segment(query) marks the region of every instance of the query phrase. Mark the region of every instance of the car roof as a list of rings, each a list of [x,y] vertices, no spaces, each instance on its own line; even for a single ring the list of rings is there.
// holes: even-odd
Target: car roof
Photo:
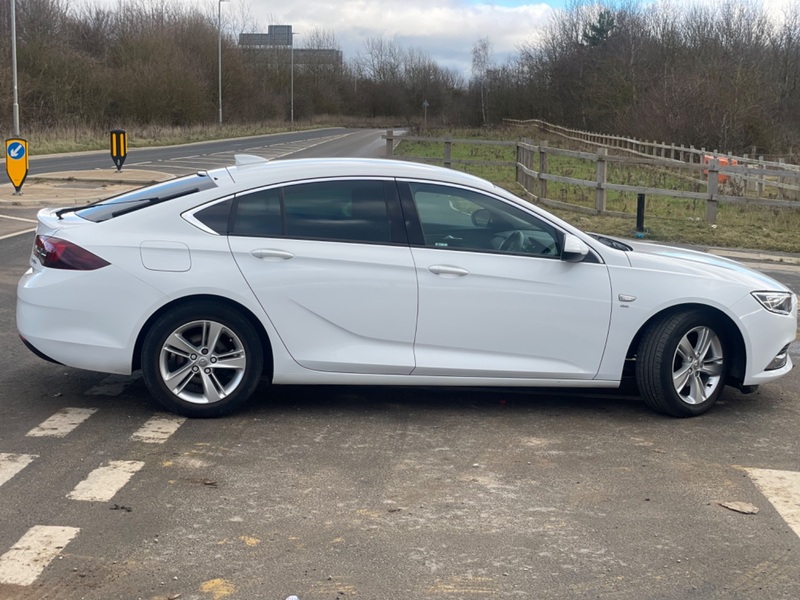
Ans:
[[[400,160],[356,158],[324,158],[292,159],[268,161],[252,156],[236,155],[237,165],[225,168],[237,186],[245,187],[274,184],[305,179],[335,177],[384,177],[418,179],[462,185],[489,191],[498,190],[494,184],[483,179],[452,169]],[[211,170],[210,175],[215,175]]]

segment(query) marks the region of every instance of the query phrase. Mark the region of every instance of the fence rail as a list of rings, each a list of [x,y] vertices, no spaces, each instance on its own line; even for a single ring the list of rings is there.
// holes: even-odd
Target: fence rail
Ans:
[[[740,164],[755,165],[790,170],[800,172],[800,165],[788,164],[783,158],[776,161],[765,160],[764,154],[756,157],[754,151],[752,156],[746,154],[739,156],[735,155],[730,152],[721,152],[717,149],[696,148],[692,145],[686,146],[654,141],[646,141],[638,139],[571,129],[552,124],[538,119],[521,120],[511,119],[503,119],[506,124],[521,126],[535,126],[541,134],[553,134],[562,138],[590,145],[603,146],[624,152],[644,156],[650,156],[670,159],[688,163],[702,163],[707,156],[737,160]]]
[[[706,221],[711,224],[715,223],[719,205],[725,203],[756,206],[777,207],[784,209],[800,209],[800,201],[783,199],[763,198],[765,186],[775,188],[782,197],[787,191],[800,192],[800,170],[773,167],[777,165],[787,167],[779,163],[734,164],[730,159],[725,165],[719,157],[709,157],[706,162],[684,161],[636,152],[633,156],[609,155],[609,147],[600,146],[595,153],[551,147],[545,139],[536,144],[526,139],[514,142],[395,135],[391,129],[385,133],[387,157],[394,157],[394,146],[402,140],[419,141],[443,144],[443,158],[410,158],[418,161],[439,163],[451,168],[454,164],[495,165],[515,167],[516,179],[530,199],[544,204],[584,212],[630,217],[630,214],[611,211],[606,208],[608,191],[639,193],[655,196],[700,200],[706,202]],[[690,181],[707,186],[704,192],[612,183],[607,180],[609,163],[670,169],[680,168],[693,172]],[[488,161],[452,158],[452,148],[454,144],[512,146],[516,147],[516,161]],[[595,189],[595,204],[593,209],[553,199],[548,196],[548,182],[580,186]],[[563,156],[595,163],[595,179],[591,180],[554,174],[549,169],[550,156]],[[730,190],[754,191],[756,198],[729,192]]]

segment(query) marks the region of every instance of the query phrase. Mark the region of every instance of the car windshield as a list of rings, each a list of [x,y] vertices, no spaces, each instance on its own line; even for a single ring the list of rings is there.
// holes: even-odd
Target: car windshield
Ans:
[[[106,199],[97,202],[81,208],[66,208],[56,214],[60,217],[64,213],[73,211],[82,218],[95,222],[102,222],[140,209],[148,206],[188,195],[216,187],[214,181],[203,171],[196,174],[171,180],[128,192]]]

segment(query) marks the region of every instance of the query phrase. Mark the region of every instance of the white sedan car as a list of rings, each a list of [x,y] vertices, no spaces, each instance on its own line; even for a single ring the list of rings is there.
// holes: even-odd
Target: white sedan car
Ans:
[[[276,384],[355,384],[615,388],[626,374],[634,374],[645,402],[658,412],[681,417],[701,414],[714,404],[726,383],[747,391],[785,375],[793,366],[787,350],[797,333],[797,299],[785,286],[735,262],[696,252],[644,243],[627,243],[585,233],[488,182],[457,171],[397,161],[335,159],[268,162],[251,156],[237,156],[236,165],[167,181],[88,205],[40,211],[29,269],[18,284],[17,325],[24,343],[41,357],[73,367],[126,375],[140,368],[150,392],[166,408],[189,417],[225,415],[249,399],[263,377]]]

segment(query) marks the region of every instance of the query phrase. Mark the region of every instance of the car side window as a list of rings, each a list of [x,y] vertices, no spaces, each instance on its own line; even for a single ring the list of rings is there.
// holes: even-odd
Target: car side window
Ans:
[[[273,188],[245,194],[238,197],[235,203],[231,233],[235,235],[262,237],[282,236],[283,232],[283,223],[281,205],[280,190]]]
[[[474,191],[437,184],[409,183],[417,210],[426,246],[440,248],[508,253],[549,257],[559,257],[561,248],[560,234],[553,226],[524,211],[492,197]]]
[[[230,214],[232,203],[231,199],[219,202],[216,202],[194,213],[194,218],[214,232],[222,235],[227,234]]]
[[[290,237],[357,242],[388,243],[390,239],[390,227],[383,181],[366,180],[316,182],[283,187],[286,227],[286,235]]]

